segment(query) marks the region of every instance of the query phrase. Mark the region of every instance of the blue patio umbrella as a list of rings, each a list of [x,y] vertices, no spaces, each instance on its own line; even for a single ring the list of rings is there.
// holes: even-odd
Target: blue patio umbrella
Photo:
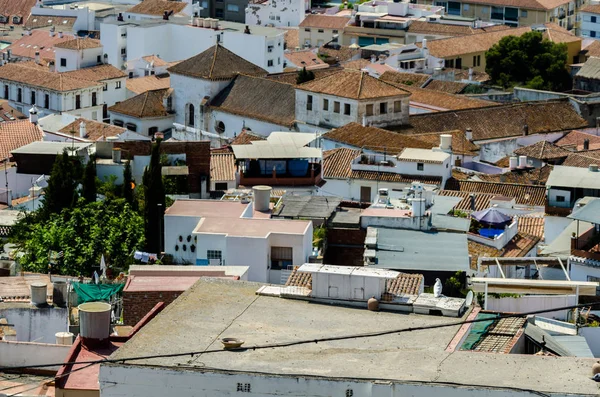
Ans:
[[[499,211],[495,208],[490,208],[472,213],[470,216],[480,222],[492,225],[502,225],[508,223],[513,219],[511,217]]]

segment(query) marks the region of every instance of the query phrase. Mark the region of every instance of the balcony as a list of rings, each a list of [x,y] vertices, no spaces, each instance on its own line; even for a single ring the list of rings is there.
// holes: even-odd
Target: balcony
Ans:
[[[263,185],[276,186],[313,186],[318,185],[321,181],[321,165],[318,163],[309,163],[306,173],[290,172],[288,167],[286,165],[286,172],[280,172],[276,168],[270,173],[266,173],[258,169],[249,169],[240,173],[240,185],[247,186]]]
[[[583,235],[578,238],[571,238],[571,255],[583,258],[600,262],[600,234],[592,232],[587,235]]]

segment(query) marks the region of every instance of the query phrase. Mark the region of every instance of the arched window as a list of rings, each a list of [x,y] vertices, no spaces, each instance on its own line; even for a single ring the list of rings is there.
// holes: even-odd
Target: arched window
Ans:
[[[225,132],[225,125],[222,121],[216,120],[215,123],[215,130],[219,133],[221,134]]]
[[[125,129],[126,128],[131,131],[136,132],[137,130],[137,125],[132,123],[128,123],[125,125]]]
[[[113,120],[113,125],[117,126],[122,127],[124,126],[124,122],[120,120],[115,120],[117,119]]]
[[[196,126],[195,125],[195,109],[193,104],[188,104],[187,107],[187,126],[192,127]]]

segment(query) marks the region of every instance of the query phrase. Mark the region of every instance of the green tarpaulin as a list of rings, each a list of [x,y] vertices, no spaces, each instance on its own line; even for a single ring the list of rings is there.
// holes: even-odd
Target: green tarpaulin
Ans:
[[[486,333],[488,329],[494,322],[498,315],[489,313],[479,313],[476,318],[478,320],[484,320],[489,319],[489,321],[484,321],[473,323],[471,327],[470,331],[462,345],[460,350],[474,350],[477,345],[481,339]]]
[[[89,302],[102,301],[108,301],[114,295],[122,291],[125,284],[84,284],[76,282],[73,285],[74,289],[78,295],[78,304]]]

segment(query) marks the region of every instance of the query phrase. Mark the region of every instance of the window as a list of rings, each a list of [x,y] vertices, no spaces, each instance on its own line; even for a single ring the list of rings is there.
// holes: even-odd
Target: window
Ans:
[[[556,201],[559,202],[565,202],[566,200],[565,196],[556,196]]]
[[[462,58],[457,58],[455,61],[455,68],[457,69],[461,69],[462,67]]]
[[[307,101],[306,108],[308,111],[312,111],[313,107],[313,96],[311,95],[307,95]]]
[[[187,107],[187,126],[192,127],[194,127],[195,123],[195,116],[194,105],[192,104],[188,104]]]
[[[97,94],[96,92],[92,92],[91,100],[92,102],[92,106],[97,106]]]
[[[45,94],[44,97],[44,108],[50,109],[50,96],[49,94]]]
[[[305,28],[304,31],[307,32],[311,32],[311,29],[309,28]]]
[[[117,81],[115,84],[115,89],[119,89],[123,86],[122,85],[121,81]]]
[[[235,4],[228,4],[227,7],[227,11],[230,12],[239,12],[239,5]]]
[[[124,126],[129,130],[135,132],[137,131],[137,125],[132,123],[128,123]]]
[[[101,55],[98,55],[97,58],[97,62],[99,65],[102,61],[102,59]]]
[[[108,89],[108,87],[107,83],[104,83],[103,86],[103,91],[107,91]]]
[[[168,96],[166,100],[166,105],[168,113],[169,112],[171,112],[173,108],[173,101],[172,96]]]
[[[336,101],[334,101],[334,113],[340,113],[340,102]]]
[[[273,65],[273,60],[268,60],[267,65],[268,67],[272,67]]]
[[[22,102],[22,88],[18,88],[17,91],[17,102]]]
[[[67,62],[66,58],[60,58],[60,65],[61,67],[65,67],[67,66]]]
[[[329,101],[328,99],[324,99],[323,102],[323,109],[324,111],[328,111],[329,107]]]
[[[278,270],[283,269],[287,269],[288,267],[293,265],[293,247],[271,247],[271,269]]]
[[[272,45],[268,45],[268,49],[267,47],[268,53],[272,53],[273,51],[274,46]]]
[[[402,110],[402,102],[400,101],[395,101],[394,104],[394,113],[400,113]]]
[[[282,64],[281,63],[281,60],[279,56],[278,58],[278,65]]]
[[[129,76],[130,80],[132,78],[134,78],[134,73],[133,72],[129,72]]]
[[[424,163],[417,163],[417,170],[419,171],[423,171],[424,169]]]
[[[211,264],[211,260],[213,260],[220,265],[222,264],[222,251],[218,250],[207,250],[207,259],[209,260],[209,264]]]
[[[123,121],[119,120],[113,120],[113,125],[121,127],[123,127],[124,124]]]
[[[596,23],[597,21],[597,17],[595,16],[591,16],[590,21],[592,23]]]
[[[97,121],[98,119],[98,113],[99,112],[95,111],[93,112],[92,113],[92,119]]]
[[[464,4],[463,6],[463,10],[465,11],[469,11],[470,7],[469,8],[469,4]]]
[[[461,14],[461,4],[460,2],[456,2],[450,1],[447,6],[447,13],[450,15],[455,15],[460,16]]]
[[[75,109],[81,109],[81,97],[80,95],[76,95],[75,98]]]
[[[590,31],[590,37],[596,37],[596,31]]]
[[[155,127],[150,127],[148,130],[148,134],[151,135],[153,135],[158,132],[158,127],[154,126]]]
[[[448,60],[447,58],[445,61],[444,67],[447,68],[454,68],[454,60],[452,59]]]
[[[338,34],[338,30],[332,30],[333,35],[334,34]]]
[[[225,132],[225,126],[224,122],[217,120],[215,122],[215,128],[216,132],[221,134]]]
[[[216,9],[215,12],[215,16],[218,18],[223,18],[224,16],[224,10],[222,9]]]
[[[215,190],[218,191],[226,191],[228,188],[228,184],[225,182],[217,182],[219,183],[215,183]]]
[[[521,10],[521,17],[523,18],[527,18],[528,14],[527,10]]]
[[[351,113],[351,105],[349,104],[344,104],[344,115],[350,115]]]
[[[318,29],[318,33],[324,33],[324,30],[322,29]]]
[[[30,103],[33,105],[37,104],[36,103],[36,93],[35,91],[31,91],[30,94]]]
[[[505,7],[504,12],[504,19],[508,21],[511,21],[518,22],[518,18],[519,12],[518,8],[510,7]]]
[[[502,20],[504,19],[504,8],[502,7],[498,7],[492,6],[491,11],[491,19]]]
[[[237,392],[251,392],[251,384],[249,383],[237,383]]]
[[[369,104],[367,105],[366,106],[366,116],[372,116],[374,113],[374,106],[373,104]]]
[[[387,103],[383,102],[379,104],[379,113],[382,114],[387,114]]]
[[[4,99],[9,99],[9,87],[8,85],[4,85]]]
[[[126,47],[122,48],[121,49],[121,55],[124,56],[126,55]]]
[[[472,65],[473,67],[477,67],[480,66],[481,56],[479,55],[477,56],[473,56],[473,61]]]

